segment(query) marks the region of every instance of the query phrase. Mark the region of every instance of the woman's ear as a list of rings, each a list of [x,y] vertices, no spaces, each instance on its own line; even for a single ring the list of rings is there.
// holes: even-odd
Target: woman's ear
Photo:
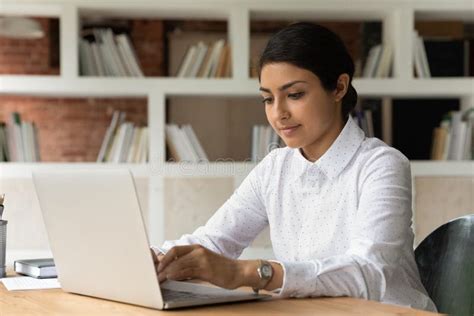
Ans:
[[[334,91],[334,97],[336,102],[337,102],[341,101],[346,94],[348,89],[349,85],[350,78],[348,74],[344,73],[339,76],[339,77],[337,81],[336,88]]]

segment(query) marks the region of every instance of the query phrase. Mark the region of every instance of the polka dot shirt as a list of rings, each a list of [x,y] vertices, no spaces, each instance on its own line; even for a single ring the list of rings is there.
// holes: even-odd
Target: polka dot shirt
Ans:
[[[217,211],[204,226],[198,228],[194,233],[185,235],[178,240],[165,242],[162,248],[168,249],[175,245],[192,244],[198,243],[213,251],[237,259],[242,252],[265,227],[269,225],[272,245],[276,260],[284,269],[283,287],[277,291],[278,295],[288,297],[350,296],[434,311],[435,307],[422,285],[414,259],[411,202],[411,178],[409,161],[398,151],[375,138],[366,138],[363,132],[350,117],[340,134],[328,150],[315,162],[307,161],[299,149],[283,148],[273,150],[254,168],[234,193]]]

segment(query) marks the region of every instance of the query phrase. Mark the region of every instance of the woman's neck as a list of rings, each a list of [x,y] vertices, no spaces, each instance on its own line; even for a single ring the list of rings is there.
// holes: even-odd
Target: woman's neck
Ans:
[[[343,120],[339,118],[336,123],[331,126],[331,128],[326,131],[321,137],[311,144],[307,146],[300,148],[300,151],[305,158],[309,161],[314,162],[318,160],[331,146],[337,138],[341,132],[347,120]]]

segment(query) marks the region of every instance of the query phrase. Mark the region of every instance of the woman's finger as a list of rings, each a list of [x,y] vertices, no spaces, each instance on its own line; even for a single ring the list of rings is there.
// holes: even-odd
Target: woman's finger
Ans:
[[[181,270],[171,272],[166,274],[166,279],[178,281],[191,279],[195,278],[199,278],[199,272],[198,274],[199,269],[195,267],[187,267],[189,268],[179,269]]]
[[[198,247],[202,247],[198,245],[186,245],[184,246],[176,246],[170,249],[159,262],[158,268],[158,272],[160,272],[164,270],[170,263],[174,261],[197,248]]]
[[[180,278],[185,277],[181,275],[182,271],[187,271],[186,277],[200,278],[199,272],[206,267],[200,267],[200,262],[202,261],[196,254],[195,252],[190,252],[183,256],[172,262],[165,268],[161,271],[158,271],[158,274],[160,281],[169,278],[175,279],[176,277]],[[192,272],[192,276],[188,274]]]

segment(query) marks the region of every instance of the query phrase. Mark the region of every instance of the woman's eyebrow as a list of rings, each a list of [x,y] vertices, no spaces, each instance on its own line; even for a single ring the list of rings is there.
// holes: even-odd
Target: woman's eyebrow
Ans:
[[[296,80],[287,83],[278,88],[278,90],[282,91],[287,89],[297,83],[307,83],[306,81],[300,80]],[[259,90],[262,91],[266,92],[271,93],[270,89],[262,87],[260,87]]]

